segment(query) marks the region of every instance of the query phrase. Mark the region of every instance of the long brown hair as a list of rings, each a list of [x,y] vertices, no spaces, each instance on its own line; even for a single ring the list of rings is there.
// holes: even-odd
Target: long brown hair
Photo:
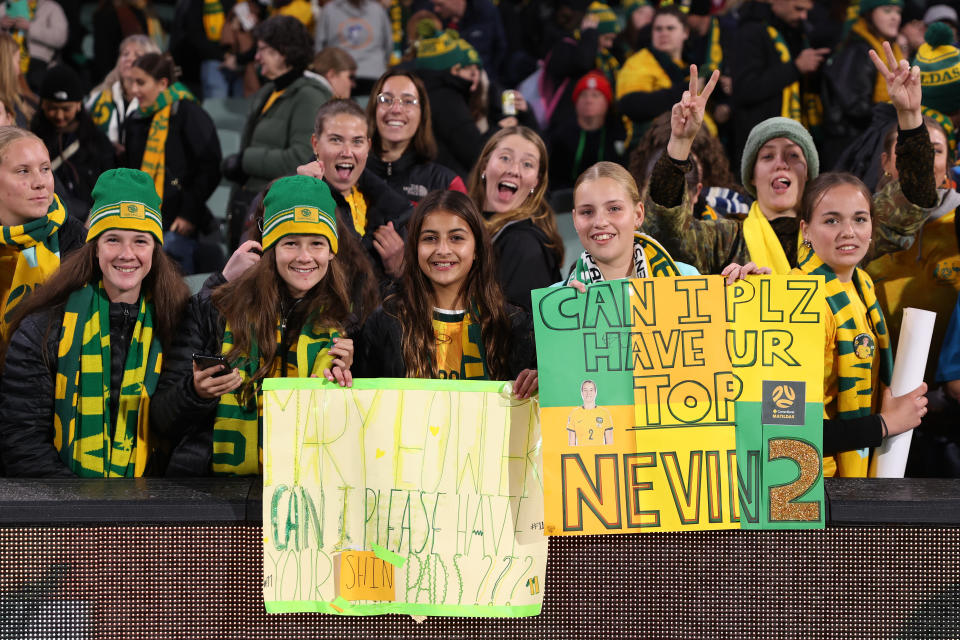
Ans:
[[[507,315],[504,298],[497,280],[491,240],[478,209],[466,195],[453,191],[433,191],[420,201],[408,223],[407,240],[405,244],[403,272],[399,284],[399,292],[388,297],[384,304],[385,310],[398,319],[402,330],[402,352],[408,378],[436,378],[438,374],[436,359],[436,340],[432,320],[436,299],[432,283],[420,268],[418,257],[419,236],[427,215],[439,211],[448,212],[464,220],[473,235],[475,243],[475,257],[462,286],[460,296],[469,306],[468,313],[480,326],[488,373],[493,380],[503,380],[510,377],[508,358],[510,350],[510,321]]]
[[[433,135],[430,102],[423,82],[412,71],[399,68],[393,68],[385,72],[376,82],[370,94],[370,99],[367,104],[366,114],[369,125],[372,129],[372,148],[379,158],[382,153],[381,138],[376,121],[376,114],[378,106],[377,96],[382,92],[385,82],[392,77],[407,77],[416,88],[420,111],[420,120],[418,128],[408,145],[413,148],[419,161],[423,162],[435,160],[437,153],[437,145]]]
[[[468,178],[468,193],[478,209],[482,209],[485,199],[485,182],[483,176],[487,163],[499,144],[506,138],[512,135],[518,135],[534,144],[537,148],[539,154],[538,183],[533,193],[527,196],[519,208],[509,212],[495,215],[485,222],[490,234],[497,234],[507,223],[529,219],[546,234],[548,241],[547,247],[556,255],[558,262],[562,263],[563,259],[564,244],[557,227],[554,213],[546,199],[548,167],[547,152],[543,140],[529,128],[521,126],[503,128],[492,136],[484,146],[481,153]]]
[[[88,284],[96,284],[103,276],[97,256],[95,240],[91,240],[64,260],[58,269],[17,308],[8,334],[13,335],[25,317],[36,312],[65,304],[70,294]],[[183,309],[190,295],[189,291],[175,262],[165,254],[160,243],[156,242],[154,246],[151,269],[142,282],[140,291],[151,297],[154,308],[154,325],[157,337],[165,350],[170,346],[179,328]],[[54,328],[55,314],[52,314],[44,333],[44,342]],[[3,357],[5,358],[6,345],[3,345]]]
[[[259,383],[273,369],[278,347],[276,337],[278,318],[286,284],[277,271],[275,246],[265,250],[259,262],[236,279],[216,288],[212,294],[212,302],[230,326],[234,344],[225,357],[231,362],[250,355],[253,343],[257,344],[262,363],[240,390],[241,402],[246,403],[255,396]],[[335,255],[328,264],[326,275],[305,295],[303,315],[317,329],[333,328],[342,332],[349,313],[349,301],[346,276]]]

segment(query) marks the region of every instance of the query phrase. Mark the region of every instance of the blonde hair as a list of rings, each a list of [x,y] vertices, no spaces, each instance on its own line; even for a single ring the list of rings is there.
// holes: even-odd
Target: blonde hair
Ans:
[[[613,180],[621,186],[630,198],[632,203],[635,205],[641,202],[641,198],[637,184],[633,177],[625,168],[618,164],[607,161],[602,161],[593,165],[584,171],[577,179],[574,186],[574,195],[583,183],[597,180],[601,178],[608,178]]]
[[[13,109],[10,114],[15,121],[18,110],[29,121],[33,114],[33,110],[29,104],[24,101],[21,95],[19,83],[19,74],[14,72],[11,56],[16,58],[19,65],[20,48],[16,41],[7,32],[0,32],[0,99],[7,105],[11,105]]]
[[[486,225],[492,236],[509,223],[529,219],[546,234],[549,243],[547,246],[558,256],[558,261],[562,262],[564,244],[558,230],[553,210],[546,199],[548,167],[547,152],[544,142],[536,133],[527,127],[516,126],[502,129],[492,136],[485,145],[468,178],[468,194],[482,212],[485,200],[485,181],[483,176],[487,163],[500,143],[509,136],[517,135],[536,145],[539,154],[538,181],[533,193],[528,195],[517,209],[504,213],[499,213],[486,220]]]
[[[96,95],[109,88],[117,81],[121,80],[119,70],[120,58],[125,47],[132,45],[137,45],[140,51],[137,57],[138,58],[148,53],[161,53],[161,50],[154,40],[148,36],[143,34],[134,34],[123,39],[118,50],[118,54],[117,61],[113,69],[109,72],[101,83],[91,90],[91,95]]]
[[[5,154],[8,147],[15,142],[22,139],[29,139],[34,140],[40,144],[46,152],[46,147],[42,140],[35,134],[27,130],[14,126],[0,126],[0,164],[3,163]]]

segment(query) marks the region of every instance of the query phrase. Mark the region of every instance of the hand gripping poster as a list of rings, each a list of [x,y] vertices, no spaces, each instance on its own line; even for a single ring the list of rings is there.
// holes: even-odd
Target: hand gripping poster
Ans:
[[[264,567],[263,594],[267,612],[317,612],[348,615],[392,614],[515,617],[539,615],[543,598],[547,545],[543,532],[543,485],[539,467],[540,429],[535,401],[514,399],[503,382],[396,379],[355,380],[353,388],[345,389],[318,379],[271,379],[264,382],[264,480],[263,503]]]
[[[545,528],[547,535],[564,535],[741,528],[822,528],[825,523],[822,470],[823,377],[824,373],[823,283],[820,277],[767,276],[750,278],[726,287],[720,276],[620,280],[593,284],[584,295],[567,286],[533,291],[533,309],[538,357],[545,493]]]

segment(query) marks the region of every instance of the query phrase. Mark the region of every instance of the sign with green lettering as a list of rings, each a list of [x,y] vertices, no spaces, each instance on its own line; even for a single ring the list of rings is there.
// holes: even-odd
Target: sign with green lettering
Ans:
[[[736,528],[823,528],[822,439],[824,344],[823,314],[825,309],[822,277],[755,276],[727,287],[720,276],[618,280],[593,284],[582,295],[570,286],[533,291],[533,307],[538,357],[545,488],[545,528],[549,535]]]
[[[543,492],[539,464],[540,428],[534,401],[517,401],[501,382],[394,379],[356,380],[352,389],[344,389],[320,379],[284,378],[264,382],[264,601],[268,612],[317,612],[350,615],[392,614],[511,617],[538,615],[542,605],[548,540],[543,534]]]

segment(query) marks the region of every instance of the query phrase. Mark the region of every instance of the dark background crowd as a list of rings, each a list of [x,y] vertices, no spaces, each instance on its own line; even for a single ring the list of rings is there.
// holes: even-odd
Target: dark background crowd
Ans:
[[[671,135],[670,112],[692,86],[702,90],[713,72],[720,73],[691,152],[685,195],[699,220],[744,219],[757,192],[740,181],[748,135],[759,123],[780,115],[801,123],[812,139],[821,169],[853,172],[876,192],[896,178],[896,111],[868,52],[918,65],[923,89],[922,110],[932,145],[938,199],[910,248],[875,261],[871,271],[895,339],[903,306],[919,306],[939,311],[929,374],[931,413],[916,449],[934,452],[915,463],[915,473],[960,474],[959,438],[954,434],[960,390],[935,377],[940,346],[955,339],[946,330],[960,287],[956,127],[960,120],[960,52],[957,48],[958,3],[916,0],[828,2],[810,0],[621,2],[482,0],[181,0],[173,4],[143,0],[104,0],[97,4],[63,0],[5,0],[0,7],[0,124],[31,129],[49,152],[57,193],[69,216],[84,223],[95,201],[94,186],[104,171],[121,167],[143,170],[153,178],[161,204],[163,247],[196,289],[209,273],[231,276],[228,256],[255,234],[266,190],[276,179],[298,173],[323,177],[352,237],[340,239],[340,251],[363,256],[350,278],[352,301],[367,316],[403,269],[405,224],[413,205],[437,189],[465,192],[483,214],[493,238],[499,281],[508,302],[529,309],[529,291],[564,278],[580,252],[569,218],[577,177],[600,160],[627,167],[643,196]],[[512,157],[497,165],[503,141],[517,139],[510,152],[535,158],[528,166]]]

